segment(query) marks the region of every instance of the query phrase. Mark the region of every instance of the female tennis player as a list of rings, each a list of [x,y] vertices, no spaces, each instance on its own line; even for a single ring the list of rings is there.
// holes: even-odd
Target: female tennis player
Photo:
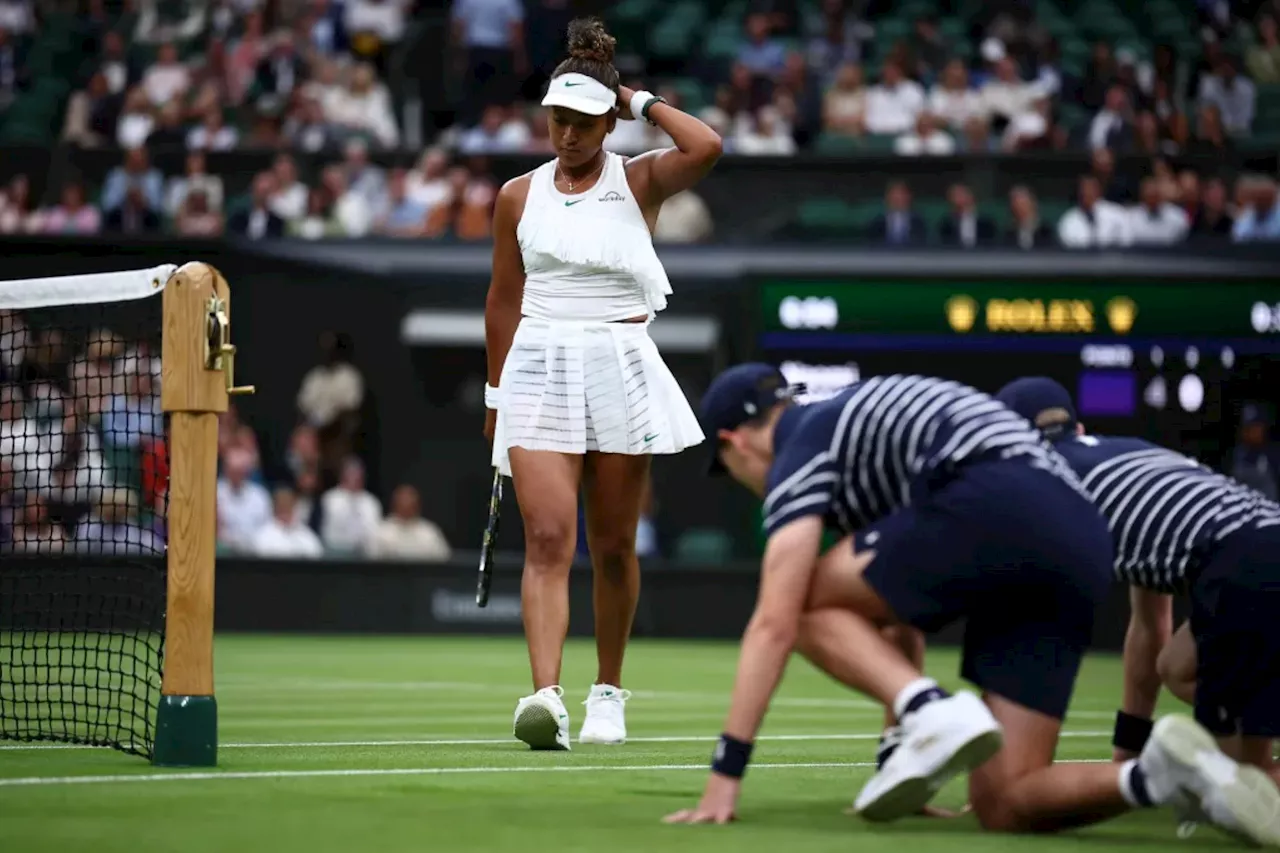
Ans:
[[[592,564],[598,672],[586,700],[579,742],[617,744],[626,741],[622,664],[640,589],[635,539],[652,454],[673,454],[704,440],[698,421],[647,332],[647,325],[665,305],[672,288],[650,238],[664,200],[695,185],[721,156],[721,139],[710,127],[650,93],[621,87],[612,61],[616,42],[597,19],[578,19],[568,27],[568,58],[556,68],[543,101],[557,158],[503,186],[495,206],[493,270],[485,311],[488,372],[486,434],[493,442],[493,465],[512,476],[523,520],[526,548],[522,585],[523,617],[535,692],[517,702],[513,734],[534,749],[570,749],[569,716],[562,701],[561,656],[568,625],[568,577],[575,549],[579,490],[584,494],[587,538]],[[676,146],[627,159],[601,148],[618,120],[648,120],[668,134]]]

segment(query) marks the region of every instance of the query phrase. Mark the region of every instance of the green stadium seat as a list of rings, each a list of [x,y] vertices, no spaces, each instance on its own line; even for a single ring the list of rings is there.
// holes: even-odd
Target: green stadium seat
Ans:
[[[858,207],[838,198],[810,198],[802,202],[797,211],[797,221],[803,229],[855,233],[865,222],[865,215]]]
[[[895,142],[897,137],[892,135],[868,135],[863,138],[864,150],[871,153],[884,154],[891,153],[894,149]]]
[[[704,52],[707,57],[713,59],[729,59],[736,55],[743,38],[741,23],[721,20],[711,26],[704,37]]]
[[[1006,201],[992,199],[979,202],[978,207],[979,215],[992,221],[998,232],[1002,232],[1008,225],[1011,219],[1011,215]]]
[[[704,564],[720,564],[728,561],[732,555],[733,540],[727,532],[719,529],[705,528],[693,528],[685,531],[677,538],[674,557],[677,561]]]
[[[698,111],[707,105],[708,101],[705,90],[701,82],[695,78],[674,78],[665,83],[678,92],[682,102],[681,107],[687,111]]]
[[[937,240],[940,232],[941,225],[950,213],[950,206],[945,200],[937,199],[917,199],[913,206],[916,213],[924,220],[926,231],[930,240]]]
[[[814,149],[815,153],[831,155],[845,155],[856,154],[862,150],[862,146],[858,139],[844,134],[823,132],[814,140]]]

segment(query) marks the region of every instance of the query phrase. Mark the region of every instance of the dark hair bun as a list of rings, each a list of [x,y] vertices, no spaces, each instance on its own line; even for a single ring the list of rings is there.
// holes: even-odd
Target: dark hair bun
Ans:
[[[567,36],[568,52],[571,58],[597,62],[610,66],[613,62],[617,40],[609,34],[602,20],[595,17],[576,19],[570,23]]]

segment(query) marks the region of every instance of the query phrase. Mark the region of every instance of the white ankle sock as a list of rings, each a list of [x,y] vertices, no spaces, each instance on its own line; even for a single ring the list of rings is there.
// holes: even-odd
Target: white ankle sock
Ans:
[[[911,701],[918,695],[927,691],[940,689],[936,681],[927,677],[920,677],[904,687],[894,699],[893,708],[895,716],[901,722]]]

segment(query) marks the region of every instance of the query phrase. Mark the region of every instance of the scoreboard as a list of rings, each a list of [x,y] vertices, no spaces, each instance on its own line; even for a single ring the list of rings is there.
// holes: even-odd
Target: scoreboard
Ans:
[[[1076,397],[1081,418],[1093,431],[1137,435],[1177,448],[1216,466],[1232,444],[1240,405],[1247,400],[1273,400],[1280,392],[1280,279],[1244,281],[1126,280],[864,280],[845,278],[775,277],[756,281],[756,356],[780,365],[791,381],[806,383],[813,397],[831,394],[860,377],[888,373],[918,373],[951,378],[990,392],[1021,375],[1048,375],[1063,383]]]

